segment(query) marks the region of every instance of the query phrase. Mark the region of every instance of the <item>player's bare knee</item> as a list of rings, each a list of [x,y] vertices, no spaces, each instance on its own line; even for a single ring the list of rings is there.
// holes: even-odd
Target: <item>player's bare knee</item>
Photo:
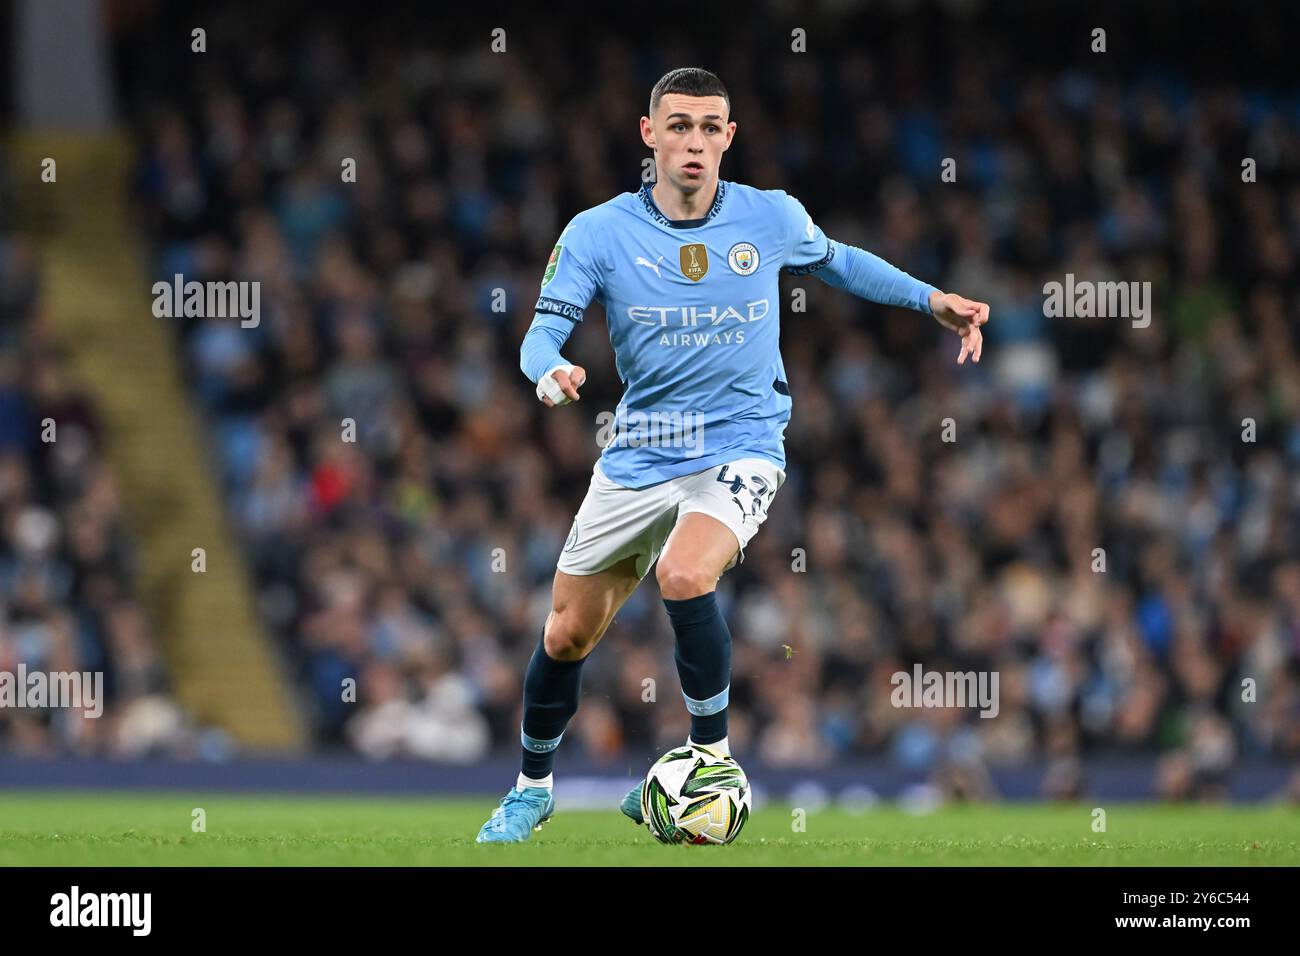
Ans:
[[[687,564],[679,564],[661,559],[656,569],[656,577],[663,597],[670,600],[685,600],[711,592],[716,588],[717,576]]]
[[[548,622],[544,637],[544,645],[547,655],[557,661],[575,661],[583,659],[594,647],[600,635],[569,616],[553,614]]]

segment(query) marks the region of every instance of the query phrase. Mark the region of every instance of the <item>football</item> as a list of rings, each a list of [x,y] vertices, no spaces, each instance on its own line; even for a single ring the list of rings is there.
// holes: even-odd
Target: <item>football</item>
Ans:
[[[688,745],[670,750],[649,769],[642,792],[642,816],[651,833],[662,843],[709,844],[721,845],[732,842],[742,830],[750,814],[752,803],[751,791],[744,771],[733,758],[699,745]]]

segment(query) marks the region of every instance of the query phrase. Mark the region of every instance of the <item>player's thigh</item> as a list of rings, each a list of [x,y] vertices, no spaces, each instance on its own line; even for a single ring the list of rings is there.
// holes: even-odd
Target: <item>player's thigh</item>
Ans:
[[[666,598],[683,599],[712,591],[720,575],[743,559],[744,549],[765,520],[769,506],[785,478],[784,472],[774,464],[763,459],[748,458],[711,468],[691,477],[683,489],[677,525],[667,542],[657,569],[657,578]]]
[[[688,512],[681,515],[666,543],[656,568],[656,577],[663,597],[672,600],[684,600],[712,591],[724,570],[731,565],[739,550],[738,538],[727,524],[710,514],[699,512]]]
[[[548,655],[557,660],[577,660],[587,655],[601,639],[618,611],[640,582],[636,556],[628,556],[605,570],[583,575],[570,574],[557,569],[553,583],[552,608],[546,624],[544,640]]]

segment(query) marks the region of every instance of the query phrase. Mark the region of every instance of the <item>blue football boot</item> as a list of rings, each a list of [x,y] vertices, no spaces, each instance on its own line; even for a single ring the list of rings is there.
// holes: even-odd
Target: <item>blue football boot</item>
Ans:
[[[643,824],[644,820],[641,809],[641,804],[644,781],[637,784],[625,797],[620,806],[621,812],[639,825]]]
[[[511,788],[482,827],[476,839],[476,843],[503,843],[522,842],[528,839],[534,829],[538,829],[549,820],[554,811],[555,803],[551,790],[543,787],[530,787],[525,789]]]

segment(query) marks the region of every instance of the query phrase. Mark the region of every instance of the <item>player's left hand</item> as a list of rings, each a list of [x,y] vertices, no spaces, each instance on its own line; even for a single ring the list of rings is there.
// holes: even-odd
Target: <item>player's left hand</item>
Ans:
[[[969,354],[975,363],[979,362],[982,351],[982,334],[980,328],[989,319],[989,304],[967,299],[954,293],[942,293],[937,291],[930,294],[930,304],[932,313],[936,320],[962,337],[963,343],[957,361],[962,365]]]

